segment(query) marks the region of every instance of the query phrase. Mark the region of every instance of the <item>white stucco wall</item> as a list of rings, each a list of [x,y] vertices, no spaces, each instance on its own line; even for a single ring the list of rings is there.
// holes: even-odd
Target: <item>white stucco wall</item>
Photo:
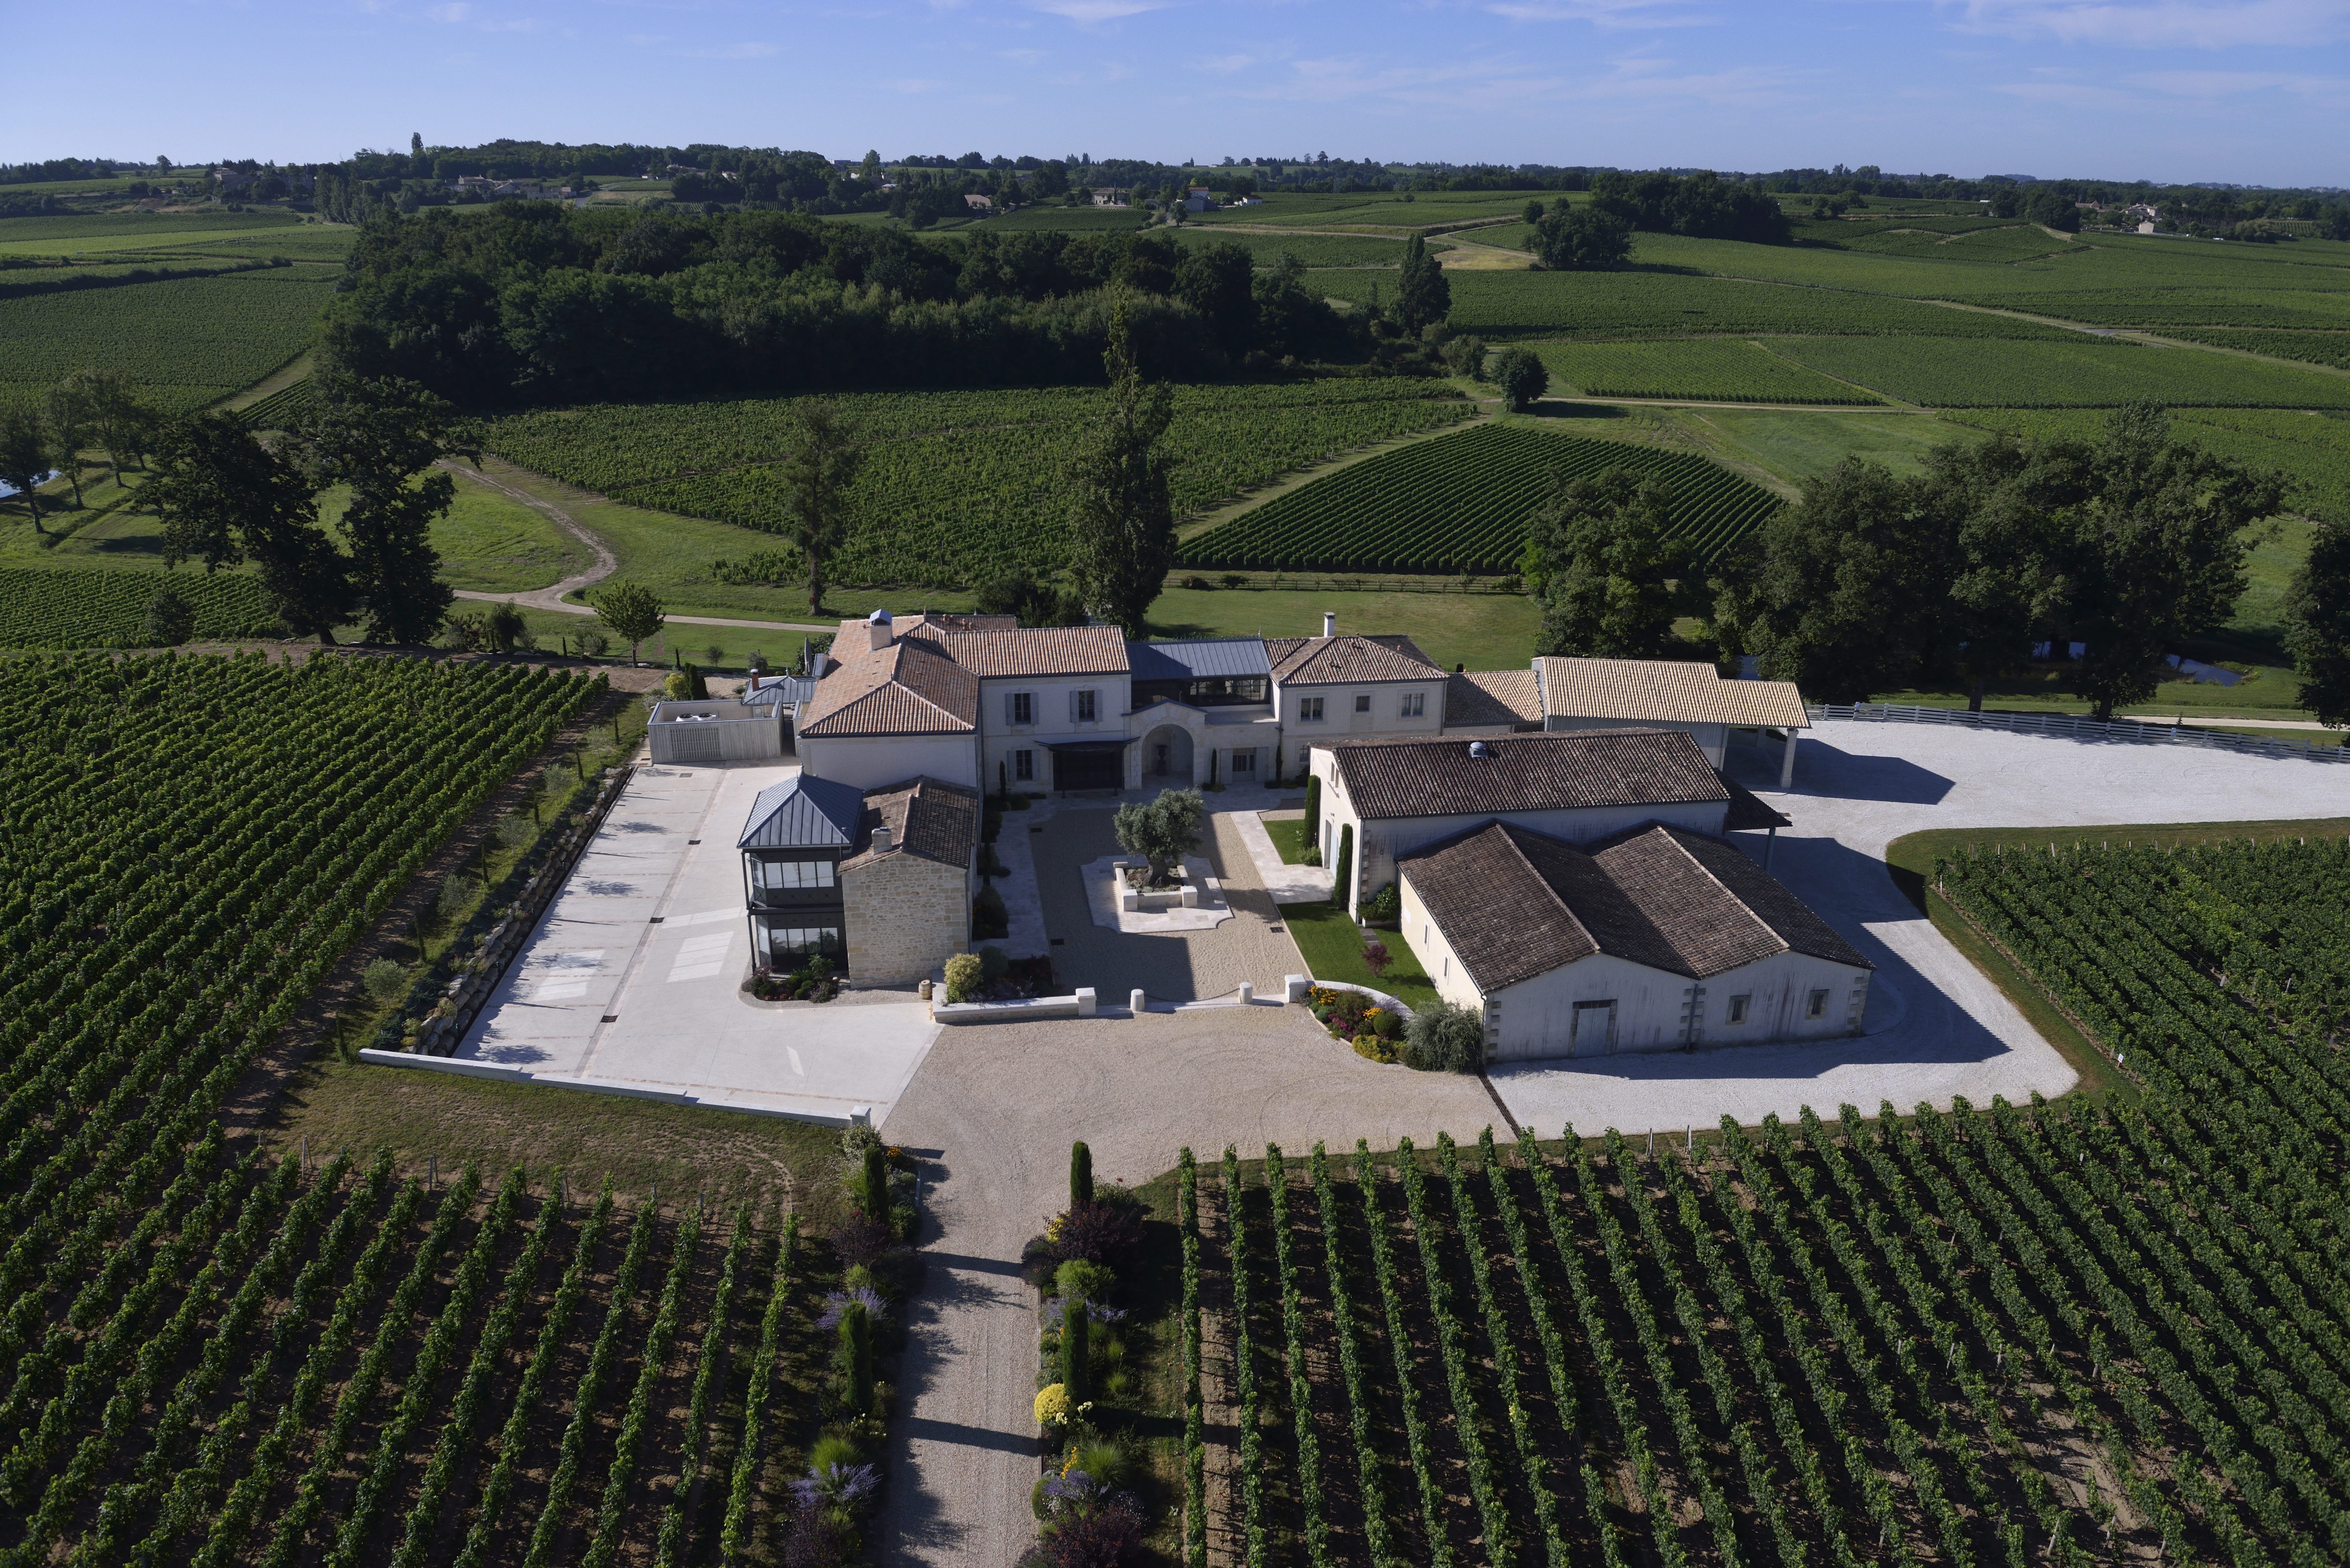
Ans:
[[[1275,712],[1287,734],[1299,745],[1337,738],[1432,736],[1442,732],[1445,679],[1440,674],[1426,681],[1347,685],[1286,686],[1276,683],[1274,692]],[[1316,697],[1325,701],[1325,718],[1315,722],[1302,719],[1302,702]],[[1400,713],[1406,694],[1420,695],[1424,711],[1419,717],[1406,719]],[[1366,715],[1354,711],[1357,696],[1367,694],[1371,700],[1371,711]]]
[[[801,737],[798,751],[806,774],[870,790],[921,775],[973,788],[983,788],[979,776],[977,736],[966,735],[941,736],[824,738]]]
[[[1127,711],[1130,698],[1130,679],[1123,672],[1083,676],[992,678],[980,682],[981,765],[986,789],[994,790],[1000,775],[1018,787],[1022,781],[1010,779],[1012,753],[1024,749],[1035,752],[1034,778],[1026,783],[1038,793],[1051,788],[1054,776],[1049,747],[1054,742],[1122,739],[1128,733]],[[1015,726],[1009,718],[1011,695],[1021,691],[1031,694],[1034,722]],[[1095,691],[1095,720],[1082,722],[1072,720],[1072,692]]]

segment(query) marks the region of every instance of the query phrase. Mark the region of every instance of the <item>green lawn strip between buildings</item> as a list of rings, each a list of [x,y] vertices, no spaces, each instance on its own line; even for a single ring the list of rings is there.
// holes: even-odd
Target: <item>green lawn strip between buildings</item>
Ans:
[[[1399,930],[1377,930],[1367,933],[1386,945],[1392,959],[1383,976],[1374,978],[1363,956],[1364,932],[1347,911],[1327,902],[1281,905],[1278,909],[1315,981],[1348,982],[1388,992],[1415,1010],[1434,1003],[1440,998],[1420,961]]]

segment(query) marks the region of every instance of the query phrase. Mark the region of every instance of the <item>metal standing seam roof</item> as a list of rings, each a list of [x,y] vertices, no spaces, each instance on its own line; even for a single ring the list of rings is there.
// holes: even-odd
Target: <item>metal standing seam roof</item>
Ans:
[[[1273,670],[1284,685],[1305,686],[1373,683],[1438,679],[1444,674],[1407,635],[1342,635],[1331,638],[1288,638],[1265,639]]]
[[[1204,639],[1128,643],[1127,648],[1133,680],[1139,681],[1239,677],[1269,677],[1272,667],[1264,639],[1253,637],[1233,639]]]
[[[1703,980],[1790,950],[1866,971],[1875,967],[1814,912],[1736,848],[1706,836],[1653,823],[1581,847],[1516,825],[1496,822],[1399,857],[1399,869],[1482,992],[1490,994],[1601,951],[1668,972]]]
[[[1797,687],[1791,681],[1722,680],[1712,665],[1702,662],[1542,657],[1533,662],[1544,716],[1619,721],[1805,728],[1809,722]]]
[[[803,773],[766,787],[755,799],[738,840],[737,849],[798,848],[845,848],[855,843],[865,795],[853,785],[811,777]]]
[[[1349,803],[1363,820],[1649,805],[1731,802],[1731,794],[1687,732],[1669,729],[1610,729],[1490,737],[1315,742],[1331,753]],[[1484,747],[1487,756],[1472,756],[1471,746]]]

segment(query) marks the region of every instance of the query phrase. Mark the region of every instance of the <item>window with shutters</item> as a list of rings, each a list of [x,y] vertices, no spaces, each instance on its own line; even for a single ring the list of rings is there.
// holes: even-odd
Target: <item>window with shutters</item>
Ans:
[[[1404,694],[1401,700],[1400,715],[1404,720],[1424,717],[1426,696],[1421,691]]]
[[[1256,753],[1255,750],[1235,750],[1232,753],[1232,771],[1236,775],[1255,774]]]
[[[1093,690],[1082,690],[1072,692],[1072,719],[1077,723],[1091,723],[1096,722],[1097,717],[1097,692]]]
[[[1015,780],[1023,782],[1033,782],[1035,775],[1035,754],[1031,750],[1020,749],[1013,753],[1013,774]]]
[[[1035,722],[1035,693],[1021,691],[1007,694],[1007,722],[1014,726],[1032,726]]]

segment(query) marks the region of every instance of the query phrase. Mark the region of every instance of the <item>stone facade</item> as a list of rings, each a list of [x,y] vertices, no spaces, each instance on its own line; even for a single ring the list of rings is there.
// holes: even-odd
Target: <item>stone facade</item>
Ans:
[[[932,976],[951,956],[969,950],[970,871],[907,853],[885,854],[844,872],[841,878],[846,917],[847,975],[857,984],[910,984]]]

